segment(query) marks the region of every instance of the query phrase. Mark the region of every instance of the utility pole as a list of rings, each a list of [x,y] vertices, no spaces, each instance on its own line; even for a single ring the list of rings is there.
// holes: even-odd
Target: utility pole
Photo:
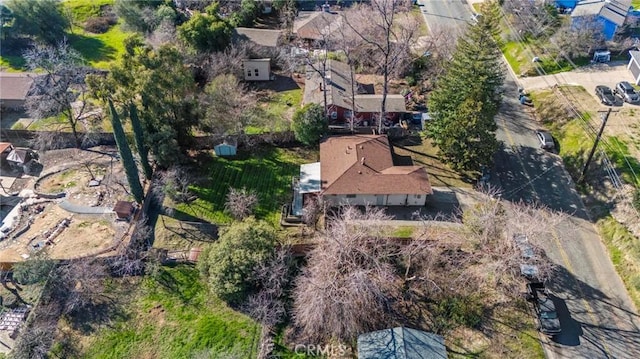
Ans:
[[[586,162],[584,166],[580,177],[577,183],[581,183],[584,181],[587,170],[593,157],[598,144],[600,140],[608,119],[610,114],[611,114],[612,110],[610,107],[607,111],[598,111],[601,115],[602,119],[602,123],[593,145]],[[617,112],[619,111],[614,111]]]

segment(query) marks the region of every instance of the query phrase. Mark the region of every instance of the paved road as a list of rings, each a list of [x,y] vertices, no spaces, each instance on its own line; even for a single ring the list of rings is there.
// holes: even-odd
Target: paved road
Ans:
[[[471,10],[466,1],[460,0],[418,0],[418,4],[420,4],[420,8],[429,29],[432,30],[448,27],[464,26],[471,20]]]
[[[539,202],[554,210],[570,213],[570,218],[556,228],[554,237],[545,249],[550,258],[559,266],[559,277],[550,285],[556,295],[555,301],[559,311],[563,333],[552,341],[547,341],[545,347],[549,358],[640,358],[640,321],[624,287],[611,262],[595,228],[590,222],[586,211],[559,157],[538,148],[537,140],[533,134],[535,127],[533,120],[511,94],[516,94],[518,85],[509,75],[505,84],[506,99],[497,119],[499,127],[497,136],[505,145],[504,150],[497,154],[493,182],[503,189],[505,200],[516,201]]]
[[[545,250],[552,260],[558,265],[559,275],[551,285],[563,328],[563,333],[552,341],[545,341],[545,350],[549,358],[640,358],[640,319],[625,289],[610,260],[595,228],[591,223],[581,200],[559,157],[538,148],[537,140],[534,135],[535,122],[517,101],[517,88],[521,86],[508,71],[505,83],[505,101],[497,118],[498,127],[497,136],[504,144],[504,149],[497,154],[492,183],[502,188],[504,200],[516,201],[539,202],[554,210],[572,214],[568,220],[557,227]],[[425,19],[436,24],[452,20],[454,24],[462,24],[470,13],[470,9],[456,10],[463,1],[421,1],[428,5]]]

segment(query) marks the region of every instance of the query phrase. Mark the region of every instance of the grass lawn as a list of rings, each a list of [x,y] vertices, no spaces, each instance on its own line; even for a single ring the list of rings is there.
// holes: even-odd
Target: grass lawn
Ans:
[[[24,70],[23,68],[25,64],[25,60],[21,56],[1,55],[0,58],[0,66],[3,70],[9,72],[20,72]]]
[[[640,242],[622,225],[613,218],[609,216],[598,221],[597,224],[601,237],[606,245],[611,259],[617,271],[624,283],[635,306],[640,308]]]
[[[132,299],[125,307],[126,315],[114,316],[112,322],[99,329],[90,336],[82,339],[83,349],[82,358],[216,358],[227,357],[250,358],[256,356],[261,327],[249,318],[231,309],[210,294],[200,279],[198,271],[189,266],[177,266],[173,268],[161,267],[157,275],[144,277],[139,283],[129,283],[127,297]]]
[[[631,2],[631,6],[635,9],[639,9],[640,7],[640,0],[632,0]]]
[[[393,143],[395,154],[402,156],[410,156],[414,164],[425,166],[432,186],[437,187],[453,187],[472,188],[472,183],[463,180],[459,174],[446,165],[441,162],[437,156],[438,151],[437,147],[433,146],[427,138],[421,139],[415,136],[402,141]]]
[[[101,6],[113,6],[116,0],[65,0],[64,5],[72,11],[73,17],[75,22],[83,22],[92,17],[97,17],[101,15]]]
[[[225,199],[230,187],[237,188],[245,187],[256,192],[260,201],[255,212],[257,218],[264,219],[275,225],[279,222],[280,209],[291,197],[291,186],[292,176],[299,176],[299,164],[317,161],[317,152],[300,149],[265,148],[248,153],[243,153],[234,159],[212,157],[206,168],[202,169],[201,175],[206,177],[207,181],[202,185],[196,185],[191,187],[192,192],[199,198],[190,203],[178,205],[177,210],[192,216],[215,223],[231,223],[231,217],[224,212]]]
[[[290,122],[294,113],[301,106],[303,94],[303,89],[298,88],[292,90],[277,92],[273,92],[266,96],[260,98],[259,103],[265,114],[262,123],[247,127],[244,131],[248,134],[257,134],[271,132],[286,131],[290,129]]]
[[[95,68],[107,69],[112,62],[118,59],[120,55],[124,52],[124,40],[133,34],[122,31],[120,24],[116,24],[109,29],[106,33],[100,34],[94,34],[86,32],[78,27],[74,27],[73,33],[68,35],[71,47],[80,52],[89,65]]]

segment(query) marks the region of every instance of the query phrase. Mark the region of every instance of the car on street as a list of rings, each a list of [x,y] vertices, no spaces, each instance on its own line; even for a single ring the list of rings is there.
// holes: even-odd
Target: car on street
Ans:
[[[601,85],[597,86],[596,86],[595,90],[596,96],[600,99],[601,103],[605,105],[612,106],[617,102],[616,98],[613,92],[609,87]]]
[[[640,96],[636,92],[632,85],[626,81],[618,82],[615,87],[614,92],[621,97],[624,102],[631,103],[636,103],[640,101]]]
[[[540,282],[531,282],[527,284],[527,299],[533,303],[538,323],[538,330],[544,334],[552,337],[561,333],[561,324],[556,311],[555,305],[544,283]]]
[[[537,138],[540,145],[540,148],[549,150],[554,148],[555,144],[552,136],[548,131],[542,130],[538,130],[534,133],[536,133]]]

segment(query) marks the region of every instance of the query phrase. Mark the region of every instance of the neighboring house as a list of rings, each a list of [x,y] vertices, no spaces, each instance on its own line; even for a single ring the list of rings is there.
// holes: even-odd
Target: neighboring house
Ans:
[[[327,101],[327,113],[330,120],[330,125],[340,127],[347,127],[353,116],[355,127],[362,127],[375,126],[379,118],[383,95],[368,93],[365,85],[358,83],[353,84],[348,64],[333,60],[328,60],[325,67],[321,62],[307,68],[303,103],[315,103],[324,105],[324,87],[326,81]],[[406,104],[404,96],[397,94],[388,94],[386,100],[386,113],[385,126],[389,127],[398,122],[401,114],[406,113]],[[325,75],[325,81],[321,75],[323,71]]]
[[[575,24],[586,19],[594,18],[603,25],[603,35],[606,40],[612,40],[618,29],[624,24],[631,9],[631,0],[582,0],[577,3],[571,13],[572,23]]]
[[[12,73],[0,72],[0,108],[11,110],[22,110],[24,107],[26,98],[33,85],[33,79],[32,74],[24,73]]]
[[[337,34],[342,24],[342,17],[338,14],[322,11],[318,11],[308,14],[293,22],[293,34],[300,40],[306,42],[308,46],[318,45],[322,45],[322,41]]]
[[[0,166],[9,165],[10,165],[8,161],[7,162],[7,158],[9,155],[14,149],[13,145],[11,143],[7,142],[0,142]]]
[[[271,74],[271,68],[270,64],[271,60],[267,58],[265,59],[247,59],[243,60],[243,65],[244,81],[266,81],[270,80]]]
[[[260,46],[268,48],[276,48],[281,45],[281,40],[282,32],[279,30],[248,28],[239,27],[234,29],[232,37],[234,43],[242,41],[249,41]]]
[[[357,341],[358,359],[443,359],[447,358],[447,353],[444,338],[436,334],[403,327],[397,327],[388,329],[371,332],[359,335]]]
[[[632,74],[634,79],[634,81],[633,81],[636,85],[640,85],[640,51],[635,51],[631,50],[633,51],[629,51],[630,57],[628,68]]]
[[[328,206],[352,205],[393,206],[423,206],[426,202],[426,197],[433,193],[425,167],[414,165],[397,166],[393,159],[400,159],[408,163],[407,158],[395,155],[386,135],[353,135],[351,136],[335,136],[324,139],[320,145],[320,162],[301,166],[301,179],[294,188],[294,202],[292,211],[295,215],[297,209],[302,209],[307,195],[320,194]]]

